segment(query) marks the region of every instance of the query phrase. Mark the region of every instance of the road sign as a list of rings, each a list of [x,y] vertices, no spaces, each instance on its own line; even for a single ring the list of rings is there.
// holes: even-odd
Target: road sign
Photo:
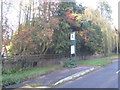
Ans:
[[[75,40],[75,32],[72,32],[71,35],[70,40]]]

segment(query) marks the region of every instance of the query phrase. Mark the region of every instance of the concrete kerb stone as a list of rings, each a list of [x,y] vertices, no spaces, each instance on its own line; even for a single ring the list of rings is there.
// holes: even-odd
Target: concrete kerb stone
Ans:
[[[57,85],[62,83],[65,82],[69,81],[75,78],[77,78],[86,74],[87,73],[88,73],[94,70],[96,68],[93,67],[84,71],[79,72],[65,78],[61,80],[60,80],[54,84],[54,86],[58,86]]]
[[[112,63],[119,61],[117,60],[113,60]]]
[[[47,86],[38,86],[34,87],[30,86],[24,86],[17,89],[13,89],[16,90],[20,90],[20,88],[33,88],[33,89],[36,88],[51,88]],[[21,89],[21,90],[22,90],[23,89]]]

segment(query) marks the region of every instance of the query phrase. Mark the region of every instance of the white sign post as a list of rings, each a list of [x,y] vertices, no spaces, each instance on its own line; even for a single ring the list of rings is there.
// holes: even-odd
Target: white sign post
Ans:
[[[71,45],[71,54],[75,54],[75,46],[73,45]]]
[[[75,37],[75,32],[72,32],[70,36],[71,44],[71,58],[72,60],[72,56],[76,56],[75,48],[76,44]]]

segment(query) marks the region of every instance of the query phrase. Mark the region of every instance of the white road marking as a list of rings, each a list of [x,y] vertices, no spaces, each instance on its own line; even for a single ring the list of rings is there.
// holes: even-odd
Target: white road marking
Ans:
[[[116,73],[118,74],[120,71],[119,69]]]

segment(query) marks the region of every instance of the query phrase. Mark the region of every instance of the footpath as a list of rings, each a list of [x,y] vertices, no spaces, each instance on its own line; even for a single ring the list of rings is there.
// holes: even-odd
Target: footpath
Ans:
[[[31,88],[31,86],[29,85],[36,84],[41,84],[41,86],[37,86],[35,87],[42,88],[49,88],[54,87],[60,84],[64,83],[68,81],[73,80],[88,73],[93,71],[99,68],[100,67],[92,66],[77,66],[79,67],[71,68],[65,68],[58,70],[56,70],[45,75],[40,76],[30,80],[28,80],[24,82],[17,84],[8,86],[5,88]]]

